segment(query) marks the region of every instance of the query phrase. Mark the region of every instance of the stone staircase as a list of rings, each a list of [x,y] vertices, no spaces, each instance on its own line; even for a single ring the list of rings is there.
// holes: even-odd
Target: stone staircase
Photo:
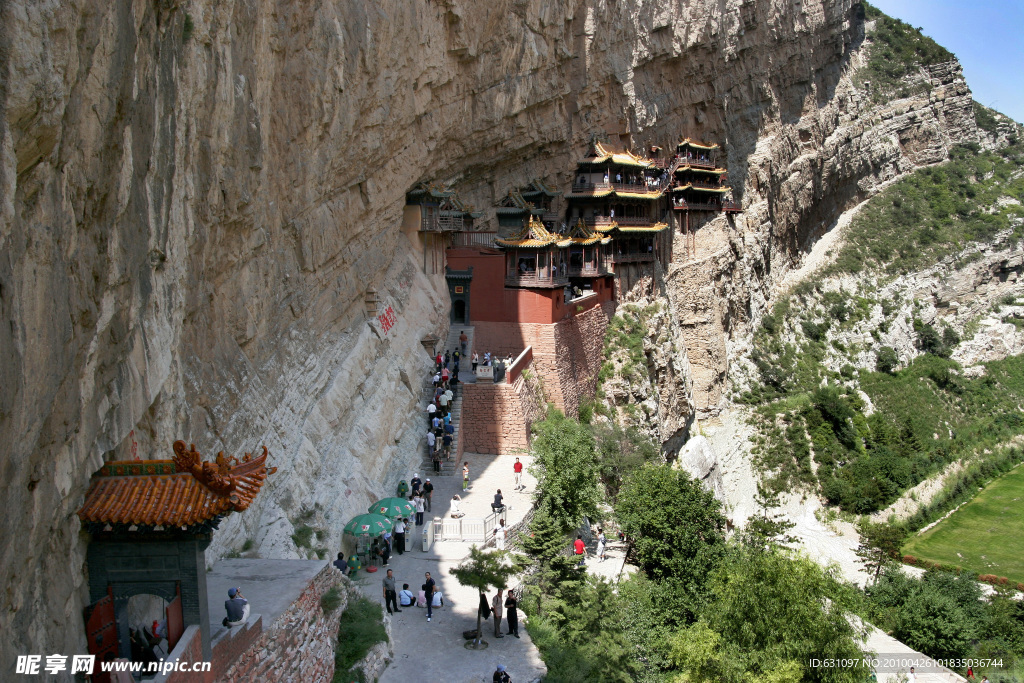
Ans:
[[[452,424],[454,428],[453,441],[451,449],[452,457],[450,461],[442,458],[440,473],[434,473],[432,460],[427,454],[425,437],[420,439],[422,453],[420,471],[424,473],[421,478],[432,476],[452,476],[457,474],[459,470],[458,456],[462,424],[462,419],[463,381],[475,382],[475,377],[471,370],[471,364],[468,358],[460,361],[459,384],[455,392],[456,396],[451,407]],[[470,326],[459,326],[453,325],[441,351],[449,350],[453,351],[459,347],[458,337],[463,330],[469,339],[467,343],[467,353],[471,353],[473,347],[474,329]],[[421,399],[422,415],[426,416],[426,408],[433,396],[432,374],[424,380]],[[424,427],[423,434],[426,435],[426,417],[423,421]]]

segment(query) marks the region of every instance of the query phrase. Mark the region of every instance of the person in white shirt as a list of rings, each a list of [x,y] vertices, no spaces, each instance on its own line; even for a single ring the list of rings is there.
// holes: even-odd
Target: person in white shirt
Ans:
[[[396,518],[393,530],[395,549],[400,556],[405,550],[405,542],[406,520],[402,518]]]
[[[501,550],[505,550],[505,542],[507,534],[507,529],[505,525],[505,520],[501,519],[498,526],[494,531],[496,549]]]
[[[432,607],[434,608],[443,607],[443,597],[441,591],[435,589],[432,599]]]
[[[426,437],[428,449],[428,455],[433,455],[434,451],[435,451],[436,437],[433,431],[428,431]]]
[[[409,584],[405,583],[403,586],[403,590],[399,592],[398,597],[400,606],[405,607],[412,606],[415,601],[415,596],[409,589]]]
[[[459,495],[454,495],[451,502],[451,518],[458,518],[464,516],[460,509],[461,499]]]
[[[425,508],[425,502],[421,495],[417,493],[412,501],[415,507],[415,517],[417,526],[421,526],[423,523]]]
[[[428,424],[432,426],[433,421],[437,408],[432,401],[428,406],[427,410]]]

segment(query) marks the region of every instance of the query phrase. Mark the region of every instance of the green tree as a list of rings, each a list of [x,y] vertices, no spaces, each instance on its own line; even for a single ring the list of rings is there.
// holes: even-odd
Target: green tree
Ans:
[[[756,551],[740,547],[731,552],[712,577],[713,602],[708,605],[698,623],[680,632],[672,641],[672,657],[694,683],[714,681],[724,683],[755,681],[767,682],[826,681],[832,683],[860,681],[858,668],[811,668],[808,661],[814,657],[860,659],[859,635],[847,619],[847,612],[854,596],[831,575],[808,558],[792,556],[784,550]]]
[[[624,480],[645,463],[657,460],[660,454],[658,447],[635,427],[624,429],[616,423],[604,423],[593,427],[598,452],[599,474],[607,495],[611,502],[615,500]]]
[[[721,506],[714,496],[684,471],[667,464],[659,465],[648,464],[641,468],[624,484],[615,507],[616,515],[630,542],[630,555],[650,578],[657,579],[672,577],[693,588],[703,587],[708,575],[719,562],[725,547],[723,531],[726,521],[720,510]]]
[[[877,351],[876,364],[876,371],[888,374],[893,374],[899,365],[899,359],[895,350],[892,347],[884,346]]]
[[[536,458],[533,470],[538,480],[538,507],[552,517],[564,531],[577,527],[584,516],[595,517],[600,496],[597,473],[597,458],[594,438],[587,428],[553,408],[549,408],[545,421],[534,423],[533,450]]]
[[[787,533],[796,525],[780,514],[771,514],[770,510],[777,509],[781,504],[781,495],[780,486],[783,480],[775,479],[758,481],[755,501],[761,509],[761,515],[755,515],[749,518],[742,535],[742,541],[751,548],[758,550],[764,550],[780,544],[794,543],[797,539]]]
[[[906,530],[899,526],[880,523],[865,522],[858,526],[858,531],[861,537],[861,542],[856,551],[857,556],[877,582],[882,567],[899,557],[899,552],[906,535]]]
[[[522,565],[508,551],[487,551],[473,544],[470,549],[470,555],[461,564],[456,567],[449,569],[449,573],[454,576],[461,585],[476,588],[482,597],[491,588],[504,588],[508,583],[509,578],[522,570]],[[482,642],[481,621],[482,616],[478,610],[477,631],[473,646],[478,646]]]

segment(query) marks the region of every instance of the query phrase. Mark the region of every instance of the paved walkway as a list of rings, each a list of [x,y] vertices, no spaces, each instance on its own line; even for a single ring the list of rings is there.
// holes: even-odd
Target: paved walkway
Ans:
[[[428,552],[423,552],[419,545],[422,526],[415,529],[416,549],[401,555],[393,555],[389,563],[399,587],[406,582],[415,594],[424,580],[424,572],[429,571],[444,596],[445,606],[434,611],[432,621],[427,623],[424,609],[410,607],[393,616],[394,659],[379,679],[380,683],[409,683],[413,681],[441,681],[445,683],[489,682],[498,662],[506,665],[514,682],[523,683],[538,680],[546,674],[546,669],[525,628],[525,616],[520,612],[520,640],[509,636],[497,640],[493,635],[493,621],[483,624],[487,649],[479,651],[465,649],[462,631],[475,629],[479,597],[474,589],[462,587],[448,572],[468,555],[470,543],[451,541],[436,542]],[[465,454],[464,460],[470,463],[471,489],[463,495],[460,476],[431,478],[435,487],[433,511],[425,517],[447,515],[452,496],[458,494],[463,497],[462,508],[468,518],[483,518],[488,514],[495,490],[501,488],[507,505],[506,520],[510,525],[520,521],[530,508],[536,483],[533,477],[524,473],[525,491],[514,492],[513,467],[515,456]],[[361,570],[355,584],[368,596],[383,603],[382,572],[370,573]],[[530,456],[519,456],[526,467],[533,461]],[[502,620],[502,631],[507,630],[507,623]]]

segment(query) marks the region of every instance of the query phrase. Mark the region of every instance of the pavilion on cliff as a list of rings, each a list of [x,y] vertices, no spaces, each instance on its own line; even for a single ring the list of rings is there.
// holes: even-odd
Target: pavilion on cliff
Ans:
[[[427,274],[439,274],[445,270],[445,250],[453,241],[456,234],[473,231],[476,222],[483,214],[461,200],[451,188],[423,182],[418,184],[406,193],[406,201],[403,218],[403,230],[422,252],[423,272]]]
[[[740,210],[739,204],[728,199],[732,189],[725,184],[727,169],[718,165],[719,145],[702,143],[686,138],[677,144],[673,173],[671,193],[673,210],[679,217],[680,227],[685,237],[688,252],[692,253],[695,231],[691,229],[691,212],[735,212]]]
[[[164,612],[169,652],[189,625],[198,625],[202,632],[203,660],[211,660],[210,619],[207,597],[205,552],[220,521],[227,515],[248,509],[275,467],[266,467],[267,450],[255,457],[247,453],[241,460],[219,453],[215,462],[204,462],[198,452],[181,441],[173,443],[174,459],[108,461],[92,478],[78,515],[85,531],[91,534],[87,555],[90,603],[85,615],[89,652],[101,660],[107,654],[131,658],[126,610],[133,596],[154,595],[168,603]]]

